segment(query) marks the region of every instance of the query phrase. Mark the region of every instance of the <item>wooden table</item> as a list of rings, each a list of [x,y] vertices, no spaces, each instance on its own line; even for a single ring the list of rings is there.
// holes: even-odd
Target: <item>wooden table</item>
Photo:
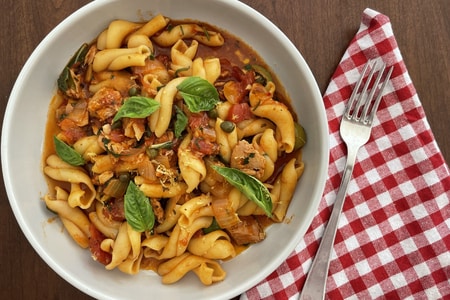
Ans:
[[[400,1],[380,0],[376,1],[364,0],[353,1],[305,0],[245,0],[245,2],[266,16],[280,28],[296,45],[310,66],[323,93],[343,53],[359,26],[362,11],[368,6],[389,16],[401,51],[438,143],[446,160],[450,162],[450,139],[449,135],[450,101],[450,20],[450,6],[447,0],[408,0]],[[91,299],[66,282],[47,266],[30,245],[21,231],[14,217],[8,202],[4,187],[2,183],[0,199],[0,299]],[[71,13],[90,1],[86,0],[42,0],[38,1],[20,0],[0,0],[2,9],[0,46],[1,50],[0,111],[3,116],[12,87],[21,68],[32,51],[50,30]]]

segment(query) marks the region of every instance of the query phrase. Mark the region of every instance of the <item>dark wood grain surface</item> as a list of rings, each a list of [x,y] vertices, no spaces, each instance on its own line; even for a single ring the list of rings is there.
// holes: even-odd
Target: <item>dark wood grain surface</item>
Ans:
[[[401,0],[397,1],[385,0],[334,1],[330,0],[247,0],[243,1],[263,14],[279,27],[296,45],[308,63],[317,80],[321,93],[325,91],[327,84],[348,44],[358,29],[362,12],[367,6],[390,17],[399,47],[419,96],[438,144],[447,162],[450,161],[449,119],[450,115],[450,4],[448,0]],[[0,186],[0,299],[92,299],[65,281],[46,265],[29,244],[19,227],[10,208],[3,183]],[[21,0],[0,0],[2,12],[0,20],[1,30],[0,110],[2,118],[15,80],[25,62],[34,49],[50,30],[66,17],[89,1],[85,0],[41,0],[37,1]]]

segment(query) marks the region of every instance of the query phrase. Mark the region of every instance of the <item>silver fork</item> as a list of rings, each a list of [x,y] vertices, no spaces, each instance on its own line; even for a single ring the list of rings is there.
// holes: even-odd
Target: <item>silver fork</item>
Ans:
[[[383,62],[381,66],[377,71],[377,62],[373,63],[370,60],[363,68],[362,74],[355,87],[345,109],[340,126],[340,134],[347,146],[347,159],[341,183],[332,212],[314,260],[310,269],[305,283],[301,293],[300,300],[313,300],[324,299],[326,288],[326,282],[328,274],[331,251],[334,243],[337,228],[348,186],[353,170],[357,153],[360,147],[367,143],[371,134],[372,124],[382,97],[383,92],[386,85],[390,78],[393,68],[391,67],[384,78],[380,88],[380,82],[384,74],[386,66]],[[368,75],[362,91],[359,91],[369,69],[371,70]],[[374,82],[372,82],[373,76],[378,72]]]

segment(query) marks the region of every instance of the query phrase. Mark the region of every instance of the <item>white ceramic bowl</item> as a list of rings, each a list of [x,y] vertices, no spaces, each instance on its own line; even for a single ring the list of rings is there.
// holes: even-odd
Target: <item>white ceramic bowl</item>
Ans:
[[[151,0],[96,0],[78,10],[60,24],[43,40],[30,57],[18,77],[9,99],[3,124],[1,153],[4,180],[10,203],[20,227],[34,248],[46,263],[62,277],[76,287],[95,298],[104,299],[142,299],[151,296],[155,299],[230,299],[257,284],[278,267],[290,254],[306,232],[317,210],[327,176],[328,154],[328,130],[323,103],[315,80],[308,66],[296,48],[280,30],[262,15],[244,4],[234,0]],[[56,87],[55,81],[67,61],[83,42],[89,42],[113,19],[120,18],[137,21],[158,13],[177,19],[196,19],[216,25],[243,39],[257,51],[278,76],[291,98],[298,115],[309,136],[308,142],[303,151],[306,169],[297,189],[287,215],[292,218],[291,223],[272,226],[268,229],[266,241],[252,247],[224,265],[228,275],[224,281],[205,288],[192,274],[174,285],[161,285],[159,276],[148,273],[132,276],[116,271],[106,271],[101,264],[93,262],[89,251],[79,248],[66,233],[62,232],[60,224],[46,222],[52,215],[39,198],[48,190],[40,168],[42,146],[48,106]]]

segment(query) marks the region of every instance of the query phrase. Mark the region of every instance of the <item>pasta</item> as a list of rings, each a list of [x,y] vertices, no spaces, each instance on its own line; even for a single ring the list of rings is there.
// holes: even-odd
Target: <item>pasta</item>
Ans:
[[[43,156],[43,172],[49,184],[49,191],[44,197],[45,205],[59,217],[65,229],[80,247],[89,249],[93,258],[109,270],[117,269],[131,275],[143,270],[152,270],[161,276],[162,284],[174,284],[191,271],[206,286],[226,279],[225,261],[232,259],[246,247],[264,240],[266,226],[284,221],[298,181],[302,175],[304,166],[301,153],[306,137],[276,79],[253,50],[235,37],[208,24],[171,20],[161,14],[144,23],[119,19],[113,21],[90,43],[82,46],[58,79],[58,89],[50,104]]]

